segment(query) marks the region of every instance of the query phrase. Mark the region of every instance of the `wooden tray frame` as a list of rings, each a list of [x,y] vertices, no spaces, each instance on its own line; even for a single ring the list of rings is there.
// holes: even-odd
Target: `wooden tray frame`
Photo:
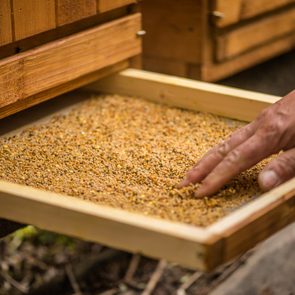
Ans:
[[[8,182],[0,181],[0,216],[11,220],[33,224],[41,228],[81,238],[124,250],[141,253],[154,258],[163,258],[188,267],[204,270],[210,270],[242,253],[288,224],[295,220],[295,177],[293,179],[235,211],[212,225],[204,228],[158,219],[95,204],[75,198],[66,196]],[[232,118],[244,120],[252,120],[260,110],[278,100],[278,97],[245,91],[164,75],[129,69],[117,74],[94,83],[87,89],[103,92],[138,96],[155,101],[193,110],[206,111]]]

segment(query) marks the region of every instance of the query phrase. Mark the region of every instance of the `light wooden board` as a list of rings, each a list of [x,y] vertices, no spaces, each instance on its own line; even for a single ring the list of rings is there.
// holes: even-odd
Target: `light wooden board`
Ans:
[[[19,40],[42,32],[47,31],[56,27],[55,14],[55,0],[12,0],[13,5],[14,25],[15,40]]]
[[[10,0],[1,0],[0,7],[0,46],[10,43],[13,39],[12,30],[12,20],[11,18],[12,14]]]
[[[265,18],[240,27],[236,28],[217,37],[217,50],[216,55],[218,61],[222,61],[225,59],[231,58],[266,43],[279,38],[283,36],[291,35],[295,36],[295,5],[294,7],[270,17]]]
[[[97,2],[98,12],[101,13],[105,12],[121,7],[131,4],[133,4],[137,2],[137,0],[97,0]]]
[[[246,19],[262,14],[266,13],[292,3],[295,3],[295,0],[270,0],[272,1],[266,0],[215,0],[213,6],[214,11],[218,12],[222,14],[222,16],[218,18],[215,18],[215,22],[218,27],[223,27],[234,24]]]
[[[77,21],[91,16],[96,14],[97,10],[97,0],[74,0],[76,1],[70,0],[57,0],[57,4],[56,2],[57,8],[57,25],[59,26]]]
[[[295,178],[262,196],[232,213],[209,227],[203,228],[157,219],[99,205],[66,196],[6,182],[0,181],[0,217],[27,223],[31,223],[45,229],[71,235],[128,251],[137,252],[156,258],[163,258],[187,266],[204,270],[209,270],[237,255],[242,253],[295,219]],[[241,117],[249,119],[255,117],[261,108],[269,105],[280,98],[276,97],[203,83],[189,80],[135,70],[127,70],[99,81],[86,88],[115,93],[143,96],[159,103],[167,103],[180,107],[196,110],[209,111],[219,114],[227,115],[228,111],[223,108],[224,103],[228,109],[241,108],[246,114],[234,116],[232,111],[228,112],[231,117]],[[203,103],[207,99],[216,106],[213,110],[210,103]],[[12,132],[19,132],[16,126]],[[14,128],[11,122],[7,127]]]
[[[128,69],[110,78],[105,78],[86,87],[95,91],[100,91],[108,93],[119,93],[129,95],[133,95],[169,105],[177,106],[181,108],[199,111],[209,112],[226,117],[248,121],[253,120],[260,111],[278,100],[278,97],[274,96],[222,86],[161,74],[132,69]],[[132,82],[136,79],[136,83]]]
[[[0,107],[6,106],[35,95],[44,91],[49,90],[62,84],[103,68],[117,63],[137,55],[141,52],[141,41],[136,32],[141,29],[141,19],[140,14],[134,14],[72,35],[39,47],[0,61]]]

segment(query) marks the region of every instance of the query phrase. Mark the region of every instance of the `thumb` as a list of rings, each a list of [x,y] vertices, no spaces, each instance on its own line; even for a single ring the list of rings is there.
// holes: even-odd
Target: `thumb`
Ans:
[[[295,148],[294,148],[287,151],[280,155],[275,159],[268,164],[259,175],[258,180],[260,186],[263,191],[267,191],[279,185],[295,176]]]

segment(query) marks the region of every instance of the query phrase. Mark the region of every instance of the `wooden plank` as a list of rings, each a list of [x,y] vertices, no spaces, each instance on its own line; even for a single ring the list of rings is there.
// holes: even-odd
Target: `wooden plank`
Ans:
[[[55,12],[55,0],[13,0],[14,27],[15,33],[15,40],[19,40],[42,32],[47,31],[56,27]]]
[[[0,7],[0,46],[10,43],[13,41],[12,29],[11,12],[11,7],[10,0],[1,0]]]
[[[78,78],[57,86],[32,96],[19,100],[14,103],[5,106],[0,108],[0,119],[16,113],[23,110],[50,99],[62,94],[90,83],[102,78],[118,72],[123,70],[129,67],[130,63],[127,59],[118,63],[90,73]]]
[[[47,44],[40,47],[0,61],[0,107],[3,107],[47,90],[90,73],[137,55],[141,52],[141,41],[136,34],[141,27],[141,19],[140,14],[134,14],[84,31]]]
[[[97,0],[74,0],[76,1],[68,0],[57,0],[57,25],[60,26],[74,22],[91,16],[95,15],[97,11]]]
[[[270,43],[264,45],[229,60],[225,61],[221,63],[216,63],[211,60],[202,65],[201,70],[201,76],[190,76],[190,78],[194,78],[201,79],[205,81],[216,81],[229,76],[240,71],[248,68],[257,64],[265,61],[273,57],[291,50],[295,49],[295,35],[290,35],[292,36],[285,37],[275,40]],[[215,49],[211,48],[207,48],[207,52],[211,52]],[[189,73],[193,73],[193,71],[189,71]]]
[[[216,56],[218,61],[222,61],[233,57],[239,55],[256,47],[281,37],[290,34],[295,35],[295,5],[293,8],[288,10],[254,22],[232,30],[221,35],[217,37],[217,49]]]
[[[6,58],[6,57],[14,55],[17,47],[23,52],[30,49],[35,48],[42,45],[70,35],[76,33],[77,33],[95,26],[112,21],[131,14],[129,10],[125,7],[102,14],[97,14],[91,17],[86,18],[81,21],[74,22],[61,27],[58,27],[52,30],[51,30],[14,42],[2,47],[0,51],[0,59]]]
[[[265,239],[272,234],[287,225],[295,221],[295,177],[293,179],[267,193],[224,218],[223,219],[208,227],[208,231],[218,235],[223,238],[224,242],[223,251],[223,260],[228,260],[252,247],[259,242]]]
[[[202,57],[201,47],[202,37],[202,28],[205,17],[207,26],[207,18],[202,12],[202,8],[204,1],[186,0],[182,0],[181,3],[176,0],[149,0],[142,2],[143,22],[143,27],[147,33],[143,40],[143,51],[145,55],[149,57],[169,59],[175,60],[181,62],[186,62],[197,63],[201,61]]]
[[[215,17],[215,24],[219,27],[223,27],[234,24],[243,20],[265,13],[269,12],[295,2],[295,0],[271,0],[273,1],[265,0],[215,0],[213,6],[213,10],[218,13],[221,17]]]
[[[97,5],[98,9],[98,12],[101,13],[109,11],[120,7],[126,6],[130,4],[133,4],[137,2],[136,0],[100,0],[96,0],[98,1]]]
[[[206,246],[202,245],[207,241],[209,244],[213,238],[211,234],[207,234],[204,229],[195,227],[188,225],[152,218],[109,207],[102,206],[78,199],[6,182],[0,181],[0,216],[9,219],[29,224],[33,224],[44,229],[61,233],[84,239],[101,243],[105,245],[125,250],[144,254],[156,258],[164,258],[170,261],[177,261],[184,265],[195,268],[206,269],[203,257],[207,254]]]
[[[87,86],[88,89],[109,93],[115,93],[129,95],[133,95],[145,98],[154,101],[187,109],[199,111],[208,112],[227,117],[246,121],[250,121],[254,119],[262,109],[279,100],[279,97],[248,91],[222,86],[175,77],[132,69],[128,69],[120,73],[106,78]]]

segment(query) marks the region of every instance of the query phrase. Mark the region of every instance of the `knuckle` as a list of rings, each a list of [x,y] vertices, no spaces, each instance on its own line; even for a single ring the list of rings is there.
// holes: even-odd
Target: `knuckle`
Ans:
[[[241,154],[239,150],[237,149],[232,151],[227,155],[227,156],[225,160],[228,165],[230,166],[235,165],[240,162],[241,156]]]
[[[274,120],[269,122],[262,127],[258,133],[263,139],[268,140],[280,139],[280,137],[284,132],[284,125],[283,120]]]
[[[270,108],[267,108],[263,109],[260,113],[257,118],[260,122],[261,121],[265,120],[269,116],[271,112]]]
[[[228,153],[230,149],[229,145],[227,141],[225,141],[221,143],[217,148],[216,152],[219,157],[224,158]]]

